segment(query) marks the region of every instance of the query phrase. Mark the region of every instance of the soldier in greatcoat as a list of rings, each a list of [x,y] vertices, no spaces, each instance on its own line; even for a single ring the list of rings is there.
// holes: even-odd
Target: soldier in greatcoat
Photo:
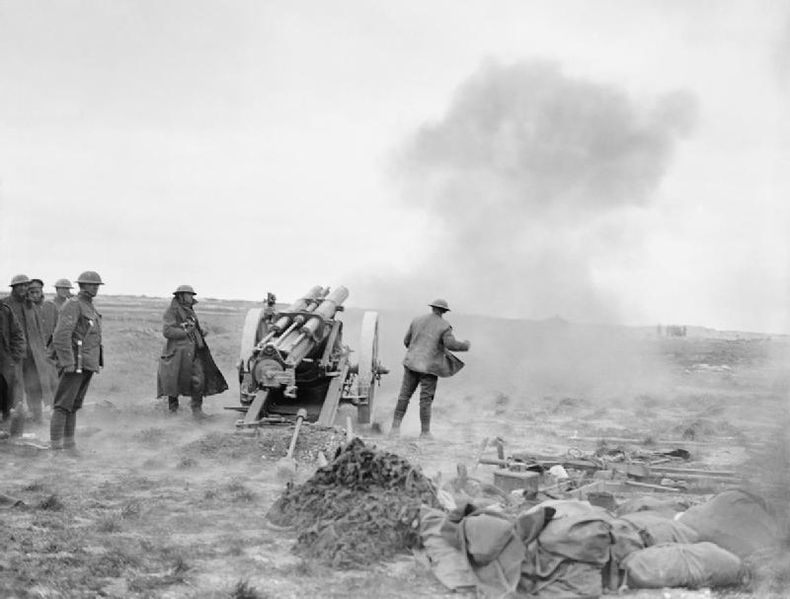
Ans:
[[[22,328],[10,306],[0,301],[0,418],[6,433],[12,435],[21,434],[22,428],[18,425],[22,423],[21,415],[17,414],[15,407],[14,385],[18,363],[19,365],[26,354],[26,344]]]
[[[11,294],[2,300],[10,306],[22,328],[26,343],[26,354],[17,368],[15,398],[18,403],[24,392],[30,419],[39,424],[42,420],[43,395],[49,388],[48,370],[50,363],[44,341],[40,316],[27,295],[30,279],[24,275],[16,275],[11,282]]]
[[[27,296],[33,308],[38,314],[48,359],[50,358],[52,338],[58,318],[58,307],[50,300],[45,300],[43,292],[44,283],[41,279],[31,278],[28,287]],[[42,387],[44,399],[47,405],[51,405],[54,393],[58,383],[57,371],[52,361],[47,359],[43,366],[44,372],[42,378],[47,382]]]
[[[397,435],[403,418],[407,410],[410,399],[419,384],[420,388],[420,405],[421,437],[431,438],[430,428],[432,405],[439,377],[449,377],[458,372],[465,364],[449,351],[467,351],[470,347],[470,341],[457,341],[453,334],[451,325],[442,316],[450,310],[448,304],[444,299],[436,299],[430,305],[432,312],[414,319],[407,330],[404,340],[407,352],[403,362],[404,370],[401,388],[393,416],[391,434]]]
[[[104,284],[99,274],[93,271],[85,271],[78,277],[79,293],[65,303],[60,312],[52,343],[56,358],[56,364],[59,374],[59,380],[54,399],[54,404],[50,427],[51,449],[56,450],[62,449],[77,455],[75,437],[77,411],[82,407],[92,376],[103,368],[102,327],[102,317],[93,304],[93,298],[98,294],[99,286]]]
[[[202,410],[203,398],[227,390],[228,386],[222,374],[215,364],[205,340],[206,331],[201,325],[194,310],[196,291],[189,285],[181,285],[173,293],[173,298],[163,317],[163,334],[166,340],[160,359],[157,379],[158,397],[168,396],[169,413],[174,414],[178,411],[180,395],[190,396],[192,415],[199,420],[204,419],[208,416]]]
[[[28,288],[28,298],[39,314],[41,324],[41,328],[46,348],[50,346],[56,323],[59,309],[53,301],[45,299],[43,291],[44,284],[42,280],[37,278],[31,278]]]

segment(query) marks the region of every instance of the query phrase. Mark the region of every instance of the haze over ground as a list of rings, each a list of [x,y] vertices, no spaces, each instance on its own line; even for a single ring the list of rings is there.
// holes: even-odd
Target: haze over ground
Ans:
[[[23,272],[48,282],[94,268],[107,280],[104,293],[166,296],[179,283],[191,283],[205,297],[260,299],[270,289],[289,302],[315,284],[348,285],[351,305],[422,311],[427,300],[444,295],[458,312],[629,324],[682,323],[730,329],[788,333],[790,185],[790,1],[737,2],[563,1],[550,3],[496,2],[322,2],[102,1],[48,3],[0,1],[0,278]]]

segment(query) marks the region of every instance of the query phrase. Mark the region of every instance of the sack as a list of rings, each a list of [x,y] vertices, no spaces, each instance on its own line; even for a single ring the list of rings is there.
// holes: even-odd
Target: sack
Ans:
[[[645,542],[645,546],[650,546],[670,543],[693,544],[701,540],[695,530],[679,521],[665,518],[662,514],[650,511],[643,511],[625,515],[621,519],[631,523],[636,527]]]
[[[477,581],[464,554],[445,539],[442,530],[446,517],[443,511],[423,505],[420,509],[420,537],[426,552],[432,571],[438,580],[447,588],[454,591],[475,586]]]
[[[680,587],[695,588],[729,586],[739,584],[743,578],[743,566],[739,557],[710,542],[692,544],[667,544],[654,546],[632,553],[623,561],[622,566],[625,571],[625,583],[630,588],[651,588]]]
[[[743,490],[729,490],[718,494],[706,503],[690,508],[680,516],[678,520],[696,531],[701,541],[710,541],[744,558],[759,550],[772,548],[778,545],[777,533],[778,529],[776,521],[768,512],[762,499]]]

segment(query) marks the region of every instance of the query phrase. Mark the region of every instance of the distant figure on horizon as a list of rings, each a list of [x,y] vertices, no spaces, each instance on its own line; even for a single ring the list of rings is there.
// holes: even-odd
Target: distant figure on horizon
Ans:
[[[205,341],[206,331],[201,326],[194,310],[196,292],[191,285],[181,285],[173,293],[173,298],[170,305],[163,315],[163,334],[167,341],[160,357],[157,380],[158,397],[168,396],[168,407],[170,415],[177,413],[179,405],[178,395],[190,395],[193,418],[200,420],[209,417],[202,411],[203,397],[218,394],[228,389],[228,385],[213,359]]]
[[[457,341],[453,334],[451,325],[442,316],[451,309],[445,299],[437,299],[430,303],[431,313],[413,319],[403,340],[407,350],[403,363],[404,371],[401,387],[394,413],[390,435],[397,435],[411,398],[418,385],[420,386],[420,406],[421,438],[432,438],[430,429],[432,405],[439,377],[451,377],[465,365],[449,351],[469,351],[470,341]]]
[[[59,376],[58,386],[55,392],[54,403],[50,426],[51,450],[64,450],[75,456],[79,455],[75,444],[76,422],[76,413],[82,407],[92,376],[103,368],[102,327],[102,315],[94,308],[93,300],[103,282],[99,274],[93,271],[84,271],[76,280],[80,289],[78,294],[66,302],[60,311],[52,342]]]

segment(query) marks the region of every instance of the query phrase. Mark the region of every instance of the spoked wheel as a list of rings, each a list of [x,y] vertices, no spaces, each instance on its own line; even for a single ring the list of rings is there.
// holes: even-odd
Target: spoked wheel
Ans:
[[[363,316],[361,328],[358,374],[358,393],[360,397],[358,408],[358,424],[369,424],[373,408],[376,385],[380,376],[380,368],[378,348],[379,335],[378,330],[378,312],[366,311]]]

